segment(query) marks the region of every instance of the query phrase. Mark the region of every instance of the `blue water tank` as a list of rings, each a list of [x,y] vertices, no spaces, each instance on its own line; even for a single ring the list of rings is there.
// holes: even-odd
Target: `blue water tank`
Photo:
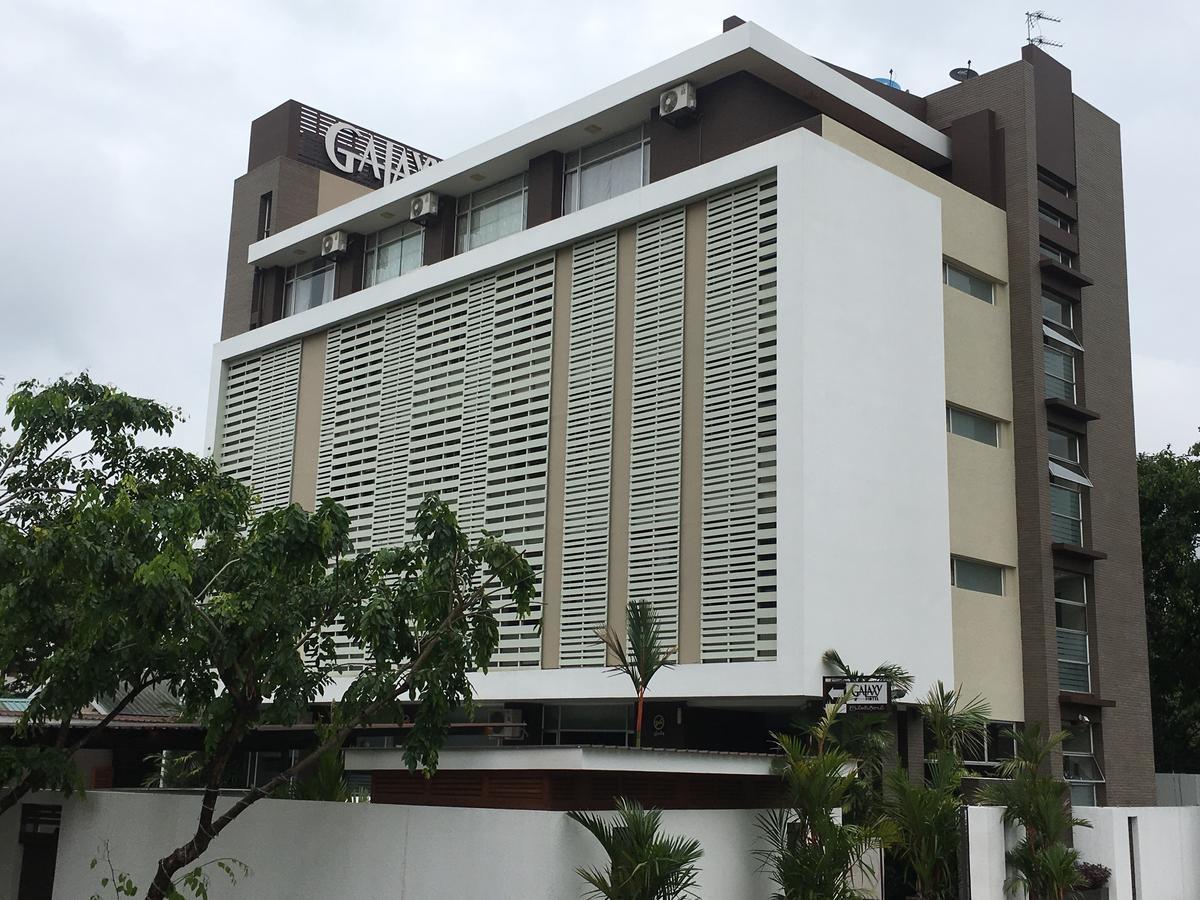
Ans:
[[[875,77],[873,81],[897,90],[902,90],[901,85],[890,77]]]

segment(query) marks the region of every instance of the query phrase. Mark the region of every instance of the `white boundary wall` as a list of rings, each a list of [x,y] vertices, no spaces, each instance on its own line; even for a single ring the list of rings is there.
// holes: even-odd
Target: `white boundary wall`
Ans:
[[[255,805],[220,836],[205,859],[232,856],[252,867],[254,874],[232,890],[218,871],[213,879],[212,900],[285,900],[386,897],[401,900],[486,897],[490,900],[566,900],[582,896],[584,884],[573,869],[603,862],[604,856],[594,839],[562,812],[528,811],[264,800]],[[83,800],[64,803],[54,900],[77,900],[99,889],[99,869],[88,869],[99,845],[107,839],[114,864],[131,873],[143,891],[148,885],[157,859],[191,835],[199,805],[199,796],[94,791]],[[689,810],[664,812],[664,831],[696,838],[703,846],[700,896],[728,900],[769,897],[771,886],[751,853],[758,835],[755,810]]]
[[[1076,808],[1075,815],[1090,822],[1092,827],[1074,829],[1074,842],[1085,861],[1102,863],[1112,871],[1107,900],[1194,900],[1200,896],[1200,807],[1136,807],[1090,808]],[[971,900],[1007,900],[1002,887],[1006,872],[1004,852],[1016,842],[1017,835],[1002,828],[1000,808],[970,807],[968,813]]]

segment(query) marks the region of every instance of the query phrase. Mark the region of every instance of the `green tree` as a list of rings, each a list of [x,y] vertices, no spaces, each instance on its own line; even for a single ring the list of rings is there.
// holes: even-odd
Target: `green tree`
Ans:
[[[919,899],[924,900],[947,900],[957,895],[957,861],[960,819],[962,807],[961,784],[964,776],[963,751],[971,742],[985,740],[990,707],[981,697],[964,702],[960,693],[937,682],[918,706],[932,741],[924,766],[925,772],[921,780],[914,780],[906,770],[897,768],[887,773],[882,808],[894,841],[889,850],[910,870]]]
[[[24,381],[9,397],[6,408],[11,431],[0,430],[0,659],[5,691],[29,698],[9,741],[0,746],[0,813],[12,808],[28,791],[41,788],[70,791],[80,787],[71,754],[89,744],[146,688],[169,681],[182,667],[176,628],[181,610],[194,602],[193,587],[205,538],[243,523],[251,502],[248,490],[218,473],[214,462],[171,448],[143,446],[148,439],[169,434],[178,419],[174,410],[97,383],[85,374],[46,385]],[[82,710],[101,697],[110,700],[110,712],[86,730],[71,728]]]
[[[419,507],[414,540],[403,548],[353,554],[348,515],[328,499],[312,514],[295,505],[261,514],[247,529],[218,535],[207,542],[197,584],[206,586],[201,601],[191,607],[182,640],[193,668],[174,684],[186,716],[206,729],[201,767],[203,790],[195,829],[191,838],[160,859],[147,899],[169,898],[174,875],[197,862],[217,836],[250,807],[294,778],[303,779],[328,753],[341,747],[353,728],[374,722],[404,721],[404,702],[417,704],[404,751],[409,767],[435,770],[451,712],[472,703],[471,671],[486,670],[499,642],[498,607],[509,604],[523,617],[534,595],[534,572],[519,552],[492,535],[470,542],[446,504],[431,496]],[[248,733],[260,725],[293,725],[307,720],[312,705],[343,669],[329,628],[340,625],[342,636],[362,648],[366,662],[333,706],[321,741],[293,766],[238,798],[221,816],[216,813],[223,775]]]
[[[1142,546],[1156,767],[1158,771],[1200,772],[1200,669],[1193,665],[1180,665],[1181,660],[1191,659],[1200,640],[1200,443],[1183,453],[1174,453],[1169,447],[1159,453],[1138,455],[1138,467]]]
[[[980,790],[978,798],[982,804],[1004,806],[1003,821],[1006,826],[1021,825],[1025,832],[1021,840],[1006,856],[1016,874],[1005,883],[1008,891],[1025,888],[1032,900],[1063,900],[1082,879],[1077,865],[1080,860],[1079,852],[1068,846],[1074,826],[1090,827],[1090,823],[1071,815],[1066,783],[1045,774],[1052,751],[1068,736],[1065,730],[1044,738],[1040,723],[1031,723],[1022,730],[1006,732],[1015,742],[1015,756],[1000,763],[998,774],[1001,779],[990,783]]]
[[[853,824],[842,819],[859,778],[854,756],[838,744],[833,732],[845,700],[827,706],[821,719],[802,736],[772,735],[782,755],[778,764],[785,788],[785,804],[760,815],[758,825],[765,847],[754,852],[779,889],[772,900],[850,900],[866,896],[852,885],[855,874],[873,874],[867,855],[888,841],[887,825],[879,819]]]
[[[582,812],[571,811],[567,815],[588,830],[602,846],[609,859],[608,867],[578,868],[577,873],[592,887],[586,896],[608,900],[680,900],[697,896],[692,891],[698,875],[697,863],[703,854],[699,842],[693,839],[663,835],[661,831],[661,810],[645,809],[637,802],[618,797],[615,801],[617,814],[615,819]]]
[[[670,659],[677,647],[666,647],[656,615],[648,603],[634,600],[628,604],[626,619],[626,635],[624,639],[611,627],[597,630],[597,636],[616,660],[612,668],[613,674],[624,674],[630,679],[636,693],[636,746],[641,748],[645,694],[654,675],[662,668],[672,666]]]

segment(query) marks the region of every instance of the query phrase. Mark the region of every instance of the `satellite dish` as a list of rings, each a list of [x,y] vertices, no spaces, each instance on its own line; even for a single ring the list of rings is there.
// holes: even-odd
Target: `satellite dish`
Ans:
[[[978,77],[979,73],[972,69],[970,66],[971,61],[969,59],[966,67],[958,67],[950,70],[949,75],[955,82],[964,82],[973,78]]]

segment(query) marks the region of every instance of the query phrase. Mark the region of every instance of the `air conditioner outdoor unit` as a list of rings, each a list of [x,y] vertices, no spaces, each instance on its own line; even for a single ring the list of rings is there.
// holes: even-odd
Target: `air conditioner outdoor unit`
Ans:
[[[495,709],[488,712],[488,727],[485,732],[492,738],[503,740],[519,740],[523,738],[524,727],[521,710],[513,709]]]
[[[438,216],[438,195],[433,192],[426,192],[422,194],[412,198],[410,206],[410,219],[415,223],[423,225]]]
[[[343,230],[337,230],[327,234],[322,238],[321,249],[321,255],[324,257],[332,257],[336,259],[345,254],[348,246],[348,233]]]
[[[659,100],[659,110],[660,118],[674,125],[681,125],[694,119],[698,111],[696,90],[691,82],[684,82],[661,93]]]

